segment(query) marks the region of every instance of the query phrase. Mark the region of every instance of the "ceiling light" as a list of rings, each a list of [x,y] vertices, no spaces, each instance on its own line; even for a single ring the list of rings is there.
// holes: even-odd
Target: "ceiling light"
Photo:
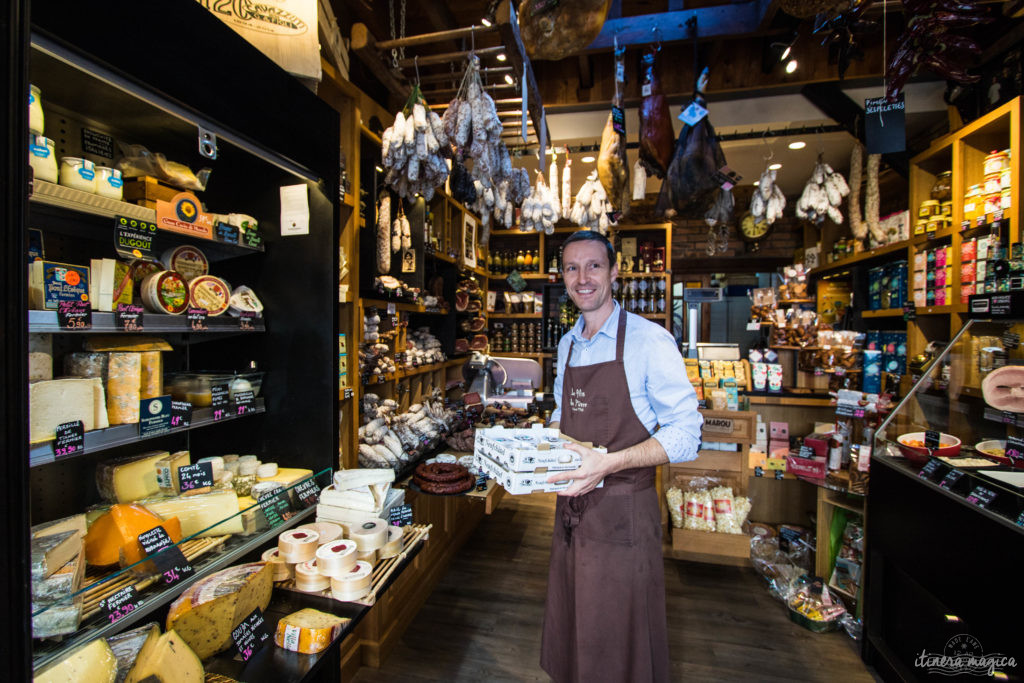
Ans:
[[[753,184],[754,187],[758,187],[760,183],[758,182],[760,181],[754,181]]]
[[[592,163],[596,160],[594,156],[590,155],[586,156],[585,156],[580,160],[584,163]]]
[[[504,78],[505,82],[509,85],[513,85],[515,84],[514,80],[510,74],[505,74]]]
[[[802,141],[796,141],[789,143],[788,148],[792,150],[798,150],[802,149],[806,146],[806,142]]]
[[[488,27],[492,27],[492,23],[490,19],[486,17],[485,17],[481,19],[481,22],[484,26]]]
[[[788,58],[791,53],[792,47],[791,45],[787,45],[782,53],[780,57],[780,61],[784,61]]]
[[[375,170],[380,173],[383,173],[384,171],[382,167],[378,165],[379,166],[375,166]]]
[[[505,53],[501,53],[496,56],[496,59],[500,62],[504,62],[508,59]]]
[[[782,168],[782,164],[780,163],[775,163],[768,166],[769,170],[778,170]]]
[[[797,60],[793,59],[788,62],[785,67],[785,72],[788,74],[792,74],[797,70],[798,66]]]

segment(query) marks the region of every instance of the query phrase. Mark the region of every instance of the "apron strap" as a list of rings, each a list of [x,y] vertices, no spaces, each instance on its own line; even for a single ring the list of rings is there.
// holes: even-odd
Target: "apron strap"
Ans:
[[[625,337],[626,319],[626,313],[624,308],[620,308],[616,340],[616,361],[623,361],[623,354]]]

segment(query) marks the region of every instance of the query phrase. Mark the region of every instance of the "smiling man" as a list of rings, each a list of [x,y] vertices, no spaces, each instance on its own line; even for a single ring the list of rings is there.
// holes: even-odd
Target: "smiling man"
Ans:
[[[558,405],[551,422],[572,438],[608,448],[606,454],[576,444],[569,446],[582,456],[579,469],[551,476],[550,481],[572,478],[573,484],[557,498],[541,658],[541,665],[557,683],[572,681],[669,681],[669,669],[660,513],[655,486],[655,466],[697,458],[702,420],[675,341],[665,328],[624,310],[611,298],[612,282],[619,276],[611,243],[597,232],[582,230],[569,236],[563,247],[563,279],[568,293],[583,315],[560,341],[554,392]]]

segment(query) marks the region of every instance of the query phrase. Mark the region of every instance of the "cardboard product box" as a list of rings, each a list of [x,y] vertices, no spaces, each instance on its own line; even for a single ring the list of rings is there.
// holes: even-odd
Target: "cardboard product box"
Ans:
[[[805,476],[820,479],[824,479],[827,472],[825,457],[803,458],[791,455],[786,457],[786,472],[799,476]]]
[[[90,281],[90,268],[88,267],[43,260],[30,263],[29,297],[31,308],[38,310],[57,310],[60,302],[89,301]]]
[[[561,434],[559,430],[537,424],[530,428],[510,429],[499,426],[490,428],[477,429],[475,434],[474,455],[480,454],[494,461],[504,468],[516,472],[535,472],[537,468],[576,469],[580,463],[580,455],[563,447],[568,443],[576,441]],[[606,452],[605,448],[597,448],[598,452]]]
[[[869,393],[881,393],[882,352],[879,350],[865,350],[863,353],[862,391]]]
[[[804,437],[803,444],[814,449],[815,455],[821,457],[826,457],[828,452],[828,442],[832,433],[816,432]]]
[[[479,453],[474,453],[474,463],[478,468],[491,477],[509,493],[513,495],[519,495],[542,492],[557,492],[567,489],[573,481],[568,480],[551,483],[547,481],[552,472],[561,471],[570,471],[576,467],[541,469],[529,472],[516,472],[510,471],[492,459]],[[602,481],[597,487],[604,486]]]
[[[841,281],[821,280],[817,286],[817,311],[822,322],[835,322],[851,304],[851,290],[849,282]]]

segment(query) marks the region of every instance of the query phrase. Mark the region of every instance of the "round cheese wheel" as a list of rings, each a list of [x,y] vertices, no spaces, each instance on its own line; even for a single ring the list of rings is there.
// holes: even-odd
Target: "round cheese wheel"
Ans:
[[[230,316],[239,317],[242,312],[253,312],[258,318],[262,313],[264,308],[262,303],[253,291],[248,287],[243,285],[235,288],[232,292],[229,300],[230,304]]]
[[[230,295],[230,288],[226,282],[218,277],[207,275],[203,275],[192,279],[189,285],[189,295],[193,306],[206,309],[209,316],[219,316],[228,310]]]
[[[998,410],[1017,412],[1024,412],[1024,366],[1014,365],[1007,365],[992,371],[986,376],[982,383],[983,398],[988,405]]]
[[[209,273],[209,263],[207,257],[198,248],[188,245],[185,245],[166,250],[161,257],[161,261],[167,269],[180,273],[188,282]]]
[[[142,281],[141,292],[143,302],[152,312],[176,315],[183,313],[189,307],[189,290],[187,281],[178,273],[166,270],[152,273]]]

